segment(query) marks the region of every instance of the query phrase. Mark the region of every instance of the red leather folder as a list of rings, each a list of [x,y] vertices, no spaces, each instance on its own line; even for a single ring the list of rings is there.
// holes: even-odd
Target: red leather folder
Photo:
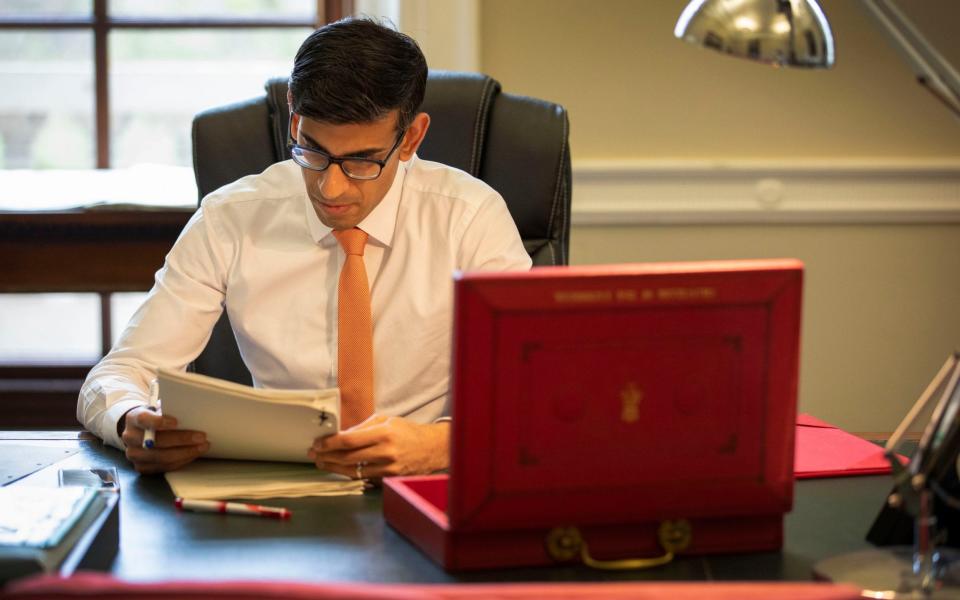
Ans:
[[[450,475],[386,479],[383,510],[389,523],[449,570],[664,555],[669,548],[688,554],[778,549],[782,544],[783,515],[792,505],[802,265],[794,260],[773,260],[546,268],[512,274],[462,274],[455,282],[453,413]]]
[[[882,447],[842,430],[835,426],[806,414],[799,414],[797,420],[795,470],[795,475],[797,479],[888,474],[892,471]]]
[[[537,600],[545,598],[556,600],[719,600],[855,600],[861,598],[860,589],[850,585],[805,582],[666,582],[448,584],[444,585],[428,584],[308,583],[284,581],[192,581],[128,582],[100,573],[83,573],[69,578],[46,575],[15,582],[3,589],[6,600],[68,599],[81,598],[148,600],[221,600],[227,598],[270,600]]]

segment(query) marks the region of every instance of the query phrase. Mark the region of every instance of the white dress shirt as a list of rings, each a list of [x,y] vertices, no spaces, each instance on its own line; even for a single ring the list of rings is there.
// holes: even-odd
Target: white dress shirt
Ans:
[[[148,387],[158,368],[185,369],[204,347],[225,305],[243,357],[257,387],[297,389],[325,388],[337,385],[337,281],[345,256],[330,229],[320,222],[307,196],[299,167],[289,160],[271,166],[259,175],[245,177],[208,195],[184,229],[155,278],[155,285],[112,349],[90,372],[79,394],[78,420],[110,445],[124,448],[117,432],[118,421],[130,408],[147,403]],[[524,270],[532,264],[502,197],[486,184],[458,170],[416,157],[401,165],[386,196],[358,226],[369,234],[364,260],[370,284],[373,321],[375,406],[379,414],[405,416],[423,424],[447,415],[452,320],[452,275],[455,270]]]

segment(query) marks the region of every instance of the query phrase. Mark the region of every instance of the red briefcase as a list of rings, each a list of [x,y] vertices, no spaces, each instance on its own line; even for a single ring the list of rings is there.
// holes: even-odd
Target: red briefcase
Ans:
[[[534,269],[525,273],[460,275],[455,283],[452,456],[450,475],[389,478],[384,485],[384,510],[386,521],[448,570],[582,561],[595,566],[640,566],[661,564],[680,554],[774,550],[782,546],[783,515],[792,504],[802,265],[794,259]]]

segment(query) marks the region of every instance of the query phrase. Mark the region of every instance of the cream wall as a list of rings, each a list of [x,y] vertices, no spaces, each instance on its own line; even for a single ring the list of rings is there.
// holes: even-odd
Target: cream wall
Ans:
[[[571,262],[585,263],[791,256],[806,261],[806,275],[800,408],[854,431],[891,431],[951,350],[960,347],[960,213],[960,123],[912,81],[912,74],[855,0],[824,0],[822,4],[837,36],[837,66],[829,72],[766,68],[695,48],[673,39],[672,28],[686,0],[481,0],[479,13],[480,69],[499,79],[505,91],[544,98],[563,104],[570,111],[572,156],[576,175],[590,165],[625,164],[636,180],[636,210],[604,214],[602,193],[575,182]],[[774,164],[773,171],[795,164],[811,165],[812,174],[834,162],[858,165],[854,186],[799,194],[798,202],[845,202],[864,190],[885,189],[884,164],[893,166],[903,190],[892,209],[853,210],[840,223],[821,213],[802,212],[788,218],[752,207],[719,220],[706,209],[681,218],[644,209],[660,196],[643,182],[665,161],[674,172],[672,187],[684,187],[685,165],[711,165]],[[951,32],[960,20],[960,2],[902,2],[936,48],[960,65],[960,39]],[[950,209],[906,217],[910,208],[944,200]],[[910,183],[929,176],[922,166],[936,165],[937,192]],[[829,188],[833,177],[827,168],[818,180]],[[601,214],[587,226],[584,213]],[[619,201],[631,202],[629,187]],[[711,203],[708,185],[702,200]]]
[[[954,279],[960,271],[960,230],[955,226],[921,225],[899,226],[746,226],[691,226],[579,227],[573,230],[573,263],[605,263],[629,261],[659,261],[789,256],[802,259],[806,264],[801,363],[800,409],[853,431],[868,432],[892,431],[951,350],[960,347],[960,287]]]
[[[960,126],[921,86],[913,84],[911,73],[856,0],[824,0],[822,4],[836,34],[837,64],[832,70],[775,69],[720,55],[674,39],[672,29],[687,0],[481,0],[480,5],[480,68],[499,80],[506,91],[545,98],[562,104],[570,111],[573,160],[588,158],[800,158],[877,156],[960,157]],[[913,1],[901,3],[938,49],[960,66],[960,36],[954,35],[960,19],[960,1]]]

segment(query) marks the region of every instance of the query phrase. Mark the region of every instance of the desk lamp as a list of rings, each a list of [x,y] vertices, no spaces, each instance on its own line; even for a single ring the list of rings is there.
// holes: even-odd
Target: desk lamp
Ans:
[[[691,0],[679,18],[673,32],[677,38],[727,54],[777,66],[816,68],[830,68],[834,63],[834,43],[832,31],[823,11],[815,0]],[[938,53],[903,13],[889,0],[862,0],[862,5],[911,67],[920,83],[957,116],[960,117],[960,75],[943,56]]]
[[[922,445],[912,456],[910,470],[901,465],[894,450],[905,429],[914,423],[921,411],[915,406],[900,425],[888,444],[887,455],[891,462],[897,489],[890,501],[899,503],[914,519],[914,545],[866,551],[825,559],[813,568],[819,577],[858,584],[867,598],[960,598],[960,561],[955,553],[935,547],[935,528],[932,524],[931,504],[935,485],[910,474],[933,461],[942,461],[945,449]],[[780,67],[830,68],[835,62],[833,33],[824,12],[815,0],[691,0],[679,17],[673,33],[677,38],[730,55]],[[918,82],[960,118],[960,75],[928,42],[891,0],[862,0],[862,4],[913,70]],[[927,405],[938,390],[928,389],[917,405]],[[957,446],[951,444],[951,469]],[[954,398],[954,411],[960,404],[960,398]],[[949,420],[956,423],[958,415],[954,412]],[[942,501],[957,502],[953,497]]]

